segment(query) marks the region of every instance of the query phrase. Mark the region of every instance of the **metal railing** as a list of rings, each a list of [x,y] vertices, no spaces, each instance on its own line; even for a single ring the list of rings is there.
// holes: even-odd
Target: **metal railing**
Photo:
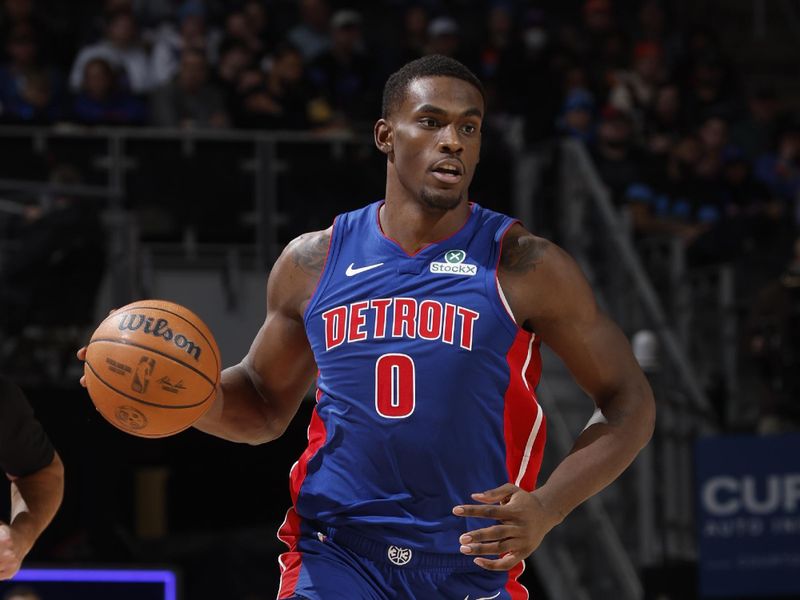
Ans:
[[[173,180],[188,173],[202,184],[211,176],[202,170],[214,157],[198,162],[204,151],[213,146],[218,156],[230,157],[231,169],[222,174],[246,191],[236,197],[240,214],[235,214],[231,196],[216,199],[219,217],[243,223],[244,239],[225,240],[247,246],[249,238],[261,270],[266,272],[277,257],[284,242],[279,230],[289,220],[282,214],[286,207],[279,205],[279,181],[287,169],[287,160],[281,152],[288,148],[302,155],[298,148],[327,147],[330,157],[342,156],[344,146],[370,146],[372,139],[343,132],[316,133],[284,131],[276,132],[196,129],[132,128],[58,126],[50,127],[0,126],[0,141],[17,156],[47,157],[63,164],[82,159],[81,169],[85,178],[81,183],[49,182],[46,175],[38,180],[21,179],[10,169],[0,169],[0,194],[40,198],[59,194],[101,200],[104,219],[110,232],[109,260],[117,267],[111,271],[113,300],[117,303],[126,301],[134,295],[142,243],[146,236],[136,212],[141,205],[155,202],[135,190],[144,172],[158,169],[156,177],[161,178],[154,185],[179,190],[183,182]],[[173,245],[186,246],[188,255],[197,234],[189,225],[176,233]],[[167,164],[158,164],[165,158],[147,153],[156,144],[172,144]],[[289,208],[304,201],[295,197],[284,199]],[[166,199],[159,208],[167,211],[172,197]],[[73,146],[83,149],[83,155],[77,159]],[[207,206],[189,206],[209,211],[217,209]],[[333,215],[337,208],[322,206]],[[182,203],[191,205],[192,198],[183,198]],[[3,198],[12,210],[15,202]],[[172,166],[179,175],[169,173]],[[91,144],[88,151],[82,147]]]

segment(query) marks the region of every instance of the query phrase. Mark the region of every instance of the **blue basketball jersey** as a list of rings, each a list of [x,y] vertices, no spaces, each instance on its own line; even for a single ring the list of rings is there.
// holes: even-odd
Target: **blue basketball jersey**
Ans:
[[[545,433],[544,418],[534,393],[541,369],[538,337],[516,326],[496,277],[503,237],[515,220],[472,203],[468,222],[453,235],[410,255],[381,231],[378,215],[382,201],[335,218],[325,269],[304,315],[307,334],[319,369],[316,404],[309,429],[309,447],[292,470],[291,488],[294,505],[287,522],[309,520],[359,532],[364,537],[419,551],[458,554],[460,534],[488,522],[452,516],[452,506],[473,502],[469,495],[510,482],[532,491],[540,467]]]

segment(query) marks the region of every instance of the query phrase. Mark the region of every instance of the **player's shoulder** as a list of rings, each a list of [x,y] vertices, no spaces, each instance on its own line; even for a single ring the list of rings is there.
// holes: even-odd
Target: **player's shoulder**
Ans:
[[[499,266],[501,272],[511,275],[519,275],[535,271],[544,264],[545,259],[557,255],[561,252],[557,246],[548,240],[530,233],[520,223],[516,223],[510,227],[503,240]]]
[[[327,229],[305,233],[297,237],[288,244],[282,255],[282,259],[290,261],[294,266],[310,276],[319,276],[323,270],[330,246],[332,231],[332,226]]]
[[[580,268],[570,255],[553,242],[531,233],[519,224],[514,224],[504,237],[498,272],[501,285],[511,305],[513,313],[523,322],[534,321],[538,318],[552,318],[584,311],[593,306],[593,295]]]
[[[267,289],[268,308],[280,310],[287,314],[299,319],[321,277],[327,257],[332,233],[332,228],[305,233],[292,240],[285,248],[270,272]]]

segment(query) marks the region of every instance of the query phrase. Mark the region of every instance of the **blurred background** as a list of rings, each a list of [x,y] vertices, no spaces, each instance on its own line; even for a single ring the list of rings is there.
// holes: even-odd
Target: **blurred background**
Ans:
[[[385,166],[370,137],[385,78],[407,61],[432,52],[457,57],[484,81],[489,96],[480,167],[471,190],[472,201],[518,216],[531,231],[560,243],[579,260],[603,307],[621,324],[656,392],[659,416],[654,440],[622,479],[572,514],[531,558],[523,578],[536,600],[690,600],[694,598],[800,598],[800,3],[796,0],[374,0],[370,2],[327,0],[93,0],[1,0],[0,22],[0,369],[25,388],[67,467],[64,507],[28,558],[31,565],[159,568],[174,571],[183,600],[260,600],[276,596],[280,545],[275,534],[289,504],[288,471],[305,447],[311,397],[281,440],[259,447],[237,446],[191,430],[168,439],[146,440],[125,435],[101,419],[77,381],[83,368],[73,356],[108,310],[139,298],[156,297],[182,303],[200,315],[215,332],[226,366],[240,361],[264,317],[266,275],[284,244],[301,232],[328,227],[334,215],[383,197]],[[593,406],[547,350],[539,397],[550,422],[543,481],[589,418]],[[95,596],[33,581],[1,585],[3,600],[54,600]],[[1,487],[0,518],[7,516],[7,487]],[[97,597],[127,598],[120,589]]]

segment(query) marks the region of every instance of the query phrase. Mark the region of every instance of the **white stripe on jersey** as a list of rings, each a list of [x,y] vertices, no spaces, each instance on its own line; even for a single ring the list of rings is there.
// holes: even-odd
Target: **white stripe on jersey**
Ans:
[[[537,413],[533,426],[527,441],[518,475],[514,484],[519,486],[527,470],[532,450],[540,429],[543,416],[543,412],[541,408],[534,398],[526,377],[526,372],[532,357],[533,346],[536,338],[536,334],[531,334],[527,356],[522,368],[521,375],[524,383],[536,405]]]

